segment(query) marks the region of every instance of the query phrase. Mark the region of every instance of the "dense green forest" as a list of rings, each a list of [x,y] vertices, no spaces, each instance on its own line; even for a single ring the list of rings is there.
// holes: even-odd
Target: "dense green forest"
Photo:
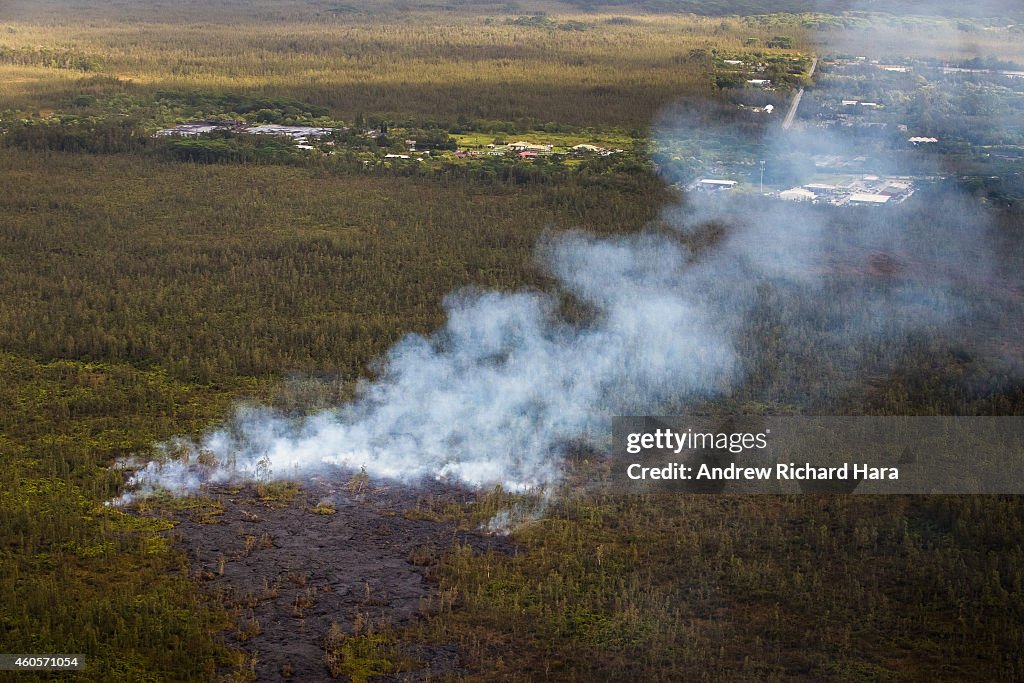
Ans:
[[[805,2],[461,3],[427,8],[408,3],[283,2],[65,3],[51,0],[8,4],[0,15],[0,540],[0,652],[85,652],[89,665],[78,681],[253,680],[253,659],[236,637],[236,612],[206,595],[160,506],[179,511],[202,502],[164,499],[141,510],[104,505],[125,490],[118,458],[154,455],[154,443],[217,426],[242,401],[273,405],[292,416],[350,399],[357,381],[380,371],[373,362],[404,334],[434,331],[444,320],[443,299],[463,287],[550,292],[555,282],[538,263],[537,242],[550,232],[580,229],[600,236],[653,231],[675,238],[698,256],[726,239],[730,225],[711,222],[683,235],[666,229],[663,211],[679,198],[657,173],[646,142],[653,119],[672,100],[726,102],[747,139],[759,141],[767,126],[735,113],[738,101],[785,102],[806,80],[813,31],[827,35],[846,19],[807,27],[807,17],[693,17],[848,9],[854,4]],[[455,647],[463,665],[455,680],[1019,680],[1024,678],[1024,504],[1016,497],[857,497],[626,496],[589,493],[585,482],[600,460],[586,452],[573,459],[565,491],[538,517],[510,532],[515,552],[479,552],[456,542],[449,552],[409,560],[425,568],[436,596],[412,624],[364,637],[317,634],[319,648],[380,673],[400,673],[394,648]],[[1013,324],[913,335],[893,358],[870,348],[847,367],[815,348],[783,343],[828,320],[794,321],[766,295],[740,339],[750,379],[711,408],[722,412],[1024,415],[1024,391],[1012,364],[1023,355]],[[611,157],[561,160],[508,158],[416,163],[365,163],[401,148],[408,130],[433,151],[450,151],[452,138],[612,140],[628,149]],[[1012,195],[986,193],[986,159],[950,156],[956,170],[978,163],[970,179],[1001,248],[990,278],[966,284],[993,303],[980,321],[1018,315],[1019,290],[1001,275],[1020,272],[1024,218]],[[261,122],[338,126],[336,154],[299,154],[286,140],[227,134],[192,139],[152,137],[159,127],[221,115]],[[475,529],[519,500],[496,490],[469,503],[425,496],[403,515]],[[775,94],[752,93],[741,76],[723,77],[723,58],[752,54],[785,86]],[[1020,62],[1022,48],[1012,34],[972,32],[986,58]],[[880,216],[861,208],[823,219],[840,235]],[[933,23],[905,33],[908,51],[928,50]],[[928,234],[909,203],[892,213],[906,230]],[[587,307],[567,298],[558,314],[573,324],[587,324]],[[942,208],[954,180],[922,192],[921,202]],[[835,279],[825,297],[862,280],[855,272]],[[887,11],[898,7],[878,1],[854,8]],[[382,145],[367,134],[403,131]],[[965,348],[999,347],[990,358]]]
[[[322,167],[175,164],[148,158],[6,151],[2,162],[5,175],[18,180],[0,201],[5,214],[2,348],[33,358],[126,363],[142,368],[161,367],[180,379],[205,383],[238,376],[268,377],[282,372],[335,373],[354,378],[404,332],[433,330],[442,320],[441,298],[467,285],[501,289],[542,284],[530,257],[538,237],[551,224],[606,232],[636,229],[653,218],[666,190],[653,177],[612,171],[593,179],[583,175],[558,183],[518,181],[515,177],[487,179],[336,173]],[[54,175],[66,179],[57,196],[47,191]]]

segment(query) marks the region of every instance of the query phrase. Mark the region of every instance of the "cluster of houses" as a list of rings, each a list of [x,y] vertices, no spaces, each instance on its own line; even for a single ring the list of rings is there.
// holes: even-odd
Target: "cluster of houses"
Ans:
[[[754,72],[760,73],[766,70],[765,64],[755,64],[748,67],[743,60],[737,59],[723,59],[722,64],[731,68],[727,70],[729,73],[736,74],[746,71],[750,78],[744,78],[746,85],[753,88],[758,88],[768,90],[774,90],[771,79],[757,77]]]
[[[733,180],[713,179],[698,179],[685,188],[689,191],[706,192],[720,192],[734,189],[739,182]]]
[[[457,158],[468,158],[484,156],[505,156],[511,154],[520,159],[532,159],[540,156],[563,155],[567,152],[555,151],[554,145],[533,143],[526,141],[518,141],[507,145],[491,144],[486,145],[486,151],[482,150],[460,149],[453,154]],[[590,144],[577,144],[568,150],[568,154],[579,157],[592,156],[606,156],[624,151],[620,149],[612,150]]]
[[[185,123],[157,131],[156,136],[198,137],[202,135],[217,131],[227,131],[241,133],[285,136],[294,139],[319,139],[335,131],[334,128],[269,124],[250,124],[244,121],[234,120],[209,120]]]
[[[812,183],[782,191],[777,195],[779,199],[790,201],[801,201],[851,206],[878,206],[903,202],[914,193],[914,187],[908,178],[884,178],[872,175],[867,175],[860,178],[838,185],[822,183]]]
[[[554,146],[549,144],[537,144],[526,141],[518,141],[505,146],[504,151],[513,153],[520,158],[532,158],[542,155],[559,154],[554,151]],[[589,144],[579,144],[569,148],[569,153],[575,156],[586,156],[590,155],[601,156],[607,156],[623,150],[611,150]],[[495,150],[501,150],[500,146],[488,144],[488,148]]]
[[[310,143],[332,134],[337,129],[322,127],[280,125],[274,124],[250,124],[244,121],[232,120],[209,120],[205,121],[190,122],[159,130],[154,135],[158,137],[182,137],[193,138],[220,131],[257,135],[268,135],[288,137],[295,142],[297,148],[310,150],[315,149]]]
[[[320,141],[334,132],[347,129],[309,126],[266,124],[250,124],[244,121],[232,120],[206,120],[185,123],[156,131],[155,137],[173,137],[196,138],[220,131],[244,134],[281,136],[295,141],[297,149],[316,150],[312,143]],[[532,143],[528,141],[520,141],[505,145],[488,144],[485,149],[461,149],[454,152],[455,158],[466,158],[486,156],[507,156],[511,154],[520,159],[529,159],[549,155],[569,155],[577,157],[604,156],[621,153],[622,149],[608,149],[590,144],[578,144],[565,151],[556,151],[553,145]],[[386,160],[407,160],[431,155],[429,151],[416,151],[416,140],[406,139],[405,143],[408,153],[390,153],[383,155]],[[377,131],[368,131],[367,136],[376,137],[381,134]],[[325,145],[335,144],[329,141]]]
[[[545,155],[553,153],[553,145],[536,144],[525,141],[520,141],[506,145],[505,150],[514,154],[519,158],[534,158],[543,154]],[[488,145],[492,149],[497,149],[497,145]]]
[[[1003,69],[999,70],[959,67],[949,66],[943,66],[941,71],[945,74],[965,73],[972,74],[996,74],[1010,78],[1024,78],[1024,71],[1014,70],[1007,70]]]
[[[914,187],[909,178],[887,178],[871,175],[866,175],[841,184],[811,183],[785,190],[776,194],[768,194],[782,200],[817,203],[825,203],[838,206],[877,206],[903,202],[914,193]],[[722,179],[703,178],[694,181],[686,187],[687,191],[705,193],[718,193],[733,190],[738,186],[738,181]]]
[[[826,128],[833,127],[877,128],[882,129],[889,127],[889,121],[879,120],[875,113],[885,111],[885,105],[872,101],[863,101],[852,99],[839,100],[839,107],[834,102],[825,104],[817,115],[817,126]],[[907,126],[900,124],[899,129],[903,130]]]
[[[758,106],[753,106],[749,107],[743,104],[738,105],[739,109],[744,109],[754,113],[761,113],[770,114],[774,112],[775,106],[769,103],[762,107]]]

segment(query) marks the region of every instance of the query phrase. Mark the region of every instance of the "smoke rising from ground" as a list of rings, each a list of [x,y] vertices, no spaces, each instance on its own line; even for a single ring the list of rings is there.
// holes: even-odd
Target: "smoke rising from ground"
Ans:
[[[187,454],[162,464],[152,463],[135,474],[134,484],[193,491],[204,481],[299,477],[339,467],[364,468],[373,475],[411,481],[424,477],[448,477],[473,486],[500,484],[517,491],[555,481],[559,471],[558,449],[571,441],[601,432],[612,414],[648,409],[668,400],[680,402],[721,393],[736,378],[737,362],[729,342],[732,321],[716,317],[704,268],[686,268],[687,254],[669,238],[646,235],[603,241],[579,233],[554,237],[543,247],[544,257],[566,291],[595,310],[594,323],[576,328],[556,318],[557,298],[544,293],[463,292],[448,298],[448,324],[430,338],[410,334],[389,352],[381,378],[361,385],[352,404],[295,422],[263,409],[240,409],[228,427],[205,436],[199,444],[175,442],[164,449]],[[212,454],[219,465],[206,466]]]
[[[599,238],[576,232],[547,236],[537,255],[559,285],[557,293],[462,291],[446,299],[447,324],[430,337],[410,335],[389,350],[378,379],[362,382],[352,403],[298,420],[262,408],[242,407],[225,426],[195,441],[177,440],[159,447],[165,457],[137,468],[130,482],[132,490],[163,488],[179,493],[196,491],[204,482],[286,479],[364,468],[370,475],[411,482],[424,478],[448,479],[470,485],[526,490],[559,481],[565,448],[581,441],[598,444],[607,436],[612,415],[675,413],[694,401],[731,396],[741,388],[758,400],[814,405],[817,387],[802,375],[801,364],[819,362],[847,381],[866,370],[888,371],[913,336],[953,332],[972,353],[988,353],[965,333],[980,320],[995,280],[989,220],[972,200],[952,193],[938,203],[865,210],[803,206],[755,198],[692,196],[664,211],[662,226],[630,237]],[[784,133],[776,130],[760,141],[760,153],[769,159],[823,153],[857,156],[858,142],[830,129]],[[660,146],[671,147],[674,139],[697,136],[728,146],[735,132],[714,122],[716,117],[673,111],[657,126]],[[560,298],[568,296],[590,312],[584,324],[571,324],[559,315]],[[662,169],[669,180],[675,171],[669,163]]]
[[[935,235],[942,244],[922,255],[913,236],[884,221],[866,220],[860,229],[836,239],[824,215],[801,208],[772,204],[755,214],[721,206],[732,222],[729,234],[707,254],[693,255],[675,236],[650,233],[607,240],[576,233],[552,237],[540,251],[562,288],[592,309],[590,322],[575,327],[557,317],[557,297],[541,293],[463,292],[448,298],[448,324],[430,338],[410,334],[389,352],[381,378],[361,385],[353,403],[297,421],[259,407],[239,409],[227,426],[204,437],[199,443],[176,442],[163,446],[170,459],[146,465],[134,475],[133,485],[188,493],[207,481],[281,479],[362,467],[371,475],[413,482],[421,478],[446,478],[473,486],[502,485],[511,490],[533,489],[559,480],[563,448],[572,443],[602,438],[614,414],[654,414],[676,410],[695,400],[727,395],[752,372],[763,343],[748,327],[755,312],[776,314],[783,336],[771,353],[786,355],[828,354],[835,365],[863,364],[862,357],[895,352],[909,333],[965,323],[972,309],[959,287],[973,280],[986,260],[983,224],[954,220]],[[843,266],[868,268],[877,252],[915,257],[914,271],[863,284],[833,282],[828,274]]]

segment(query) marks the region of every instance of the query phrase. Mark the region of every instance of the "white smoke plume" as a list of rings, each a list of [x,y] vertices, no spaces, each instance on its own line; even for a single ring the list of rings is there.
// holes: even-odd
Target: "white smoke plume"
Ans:
[[[514,491],[554,482],[559,473],[558,449],[570,441],[605,430],[611,415],[650,407],[665,401],[683,401],[723,391],[735,376],[737,364],[729,342],[728,320],[717,320],[705,300],[707,280],[700,268],[687,268],[685,250],[668,238],[644,235],[607,241],[572,233],[551,240],[543,251],[565,289],[596,309],[595,323],[575,328],[555,318],[556,297],[540,293],[463,292],[448,298],[448,324],[431,338],[409,335],[389,352],[382,377],[362,384],[353,403],[297,422],[263,409],[240,409],[227,427],[207,435],[199,443],[173,442],[163,449],[183,456],[147,465],[134,474],[131,485],[194,492],[203,481],[299,477],[334,468],[363,468],[372,475],[410,481],[425,477],[449,478],[475,486],[501,484]]]
[[[238,410],[226,427],[208,434],[197,443],[178,441],[162,446],[167,457],[138,469],[130,482],[133,489],[165,488],[177,492],[194,492],[205,482],[299,478],[319,473],[364,468],[370,475],[412,482],[425,477],[448,479],[472,486],[500,485],[517,492],[557,482],[566,445],[607,435],[614,414],[659,414],[698,399],[725,395],[746,376],[751,350],[737,348],[740,338],[760,344],[744,327],[767,288],[781,297],[776,312],[787,315],[786,328],[812,334],[784,341],[783,350],[805,345],[833,355],[836,363],[853,362],[849,350],[900,339],[911,331],[958,322],[969,308],[954,288],[986,259],[979,225],[955,222],[962,232],[954,241],[945,229],[937,237],[950,239],[917,267],[928,273],[927,282],[904,277],[856,291],[827,289],[825,276],[837,258],[865,259],[872,248],[910,249],[898,226],[870,223],[839,241],[829,238],[830,224],[814,213],[777,205],[772,210],[744,217],[709,255],[693,255],[673,236],[650,233],[618,238],[598,238],[572,233],[549,239],[541,252],[563,289],[594,309],[591,321],[579,327],[557,317],[557,297],[542,293],[463,292],[447,300],[448,323],[430,338],[410,335],[389,351],[381,377],[362,383],[352,404],[305,418],[291,419],[269,410],[249,407]]]
[[[535,489],[559,481],[566,447],[577,442],[598,442],[610,432],[610,418],[617,414],[667,414],[699,400],[730,395],[766,365],[775,365],[774,381],[763,382],[757,399],[798,402],[815,388],[786,386],[791,359],[817,357],[834,367],[860,369],[873,357],[888,363],[913,334],[967,330],[975,320],[979,299],[992,293],[993,263],[988,217],[971,199],[952,194],[937,208],[912,203],[892,209],[860,210],[857,220],[834,221],[843,208],[798,206],[760,199],[690,199],[665,211],[663,220],[671,229],[603,239],[576,232],[547,236],[538,255],[558,284],[558,293],[462,291],[446,299],[447,324],[432,336],[409,335],[389,351],[378,379],[362,382],[352,403],[308,417],[291,418],[263,408],[242,407],[225,426],[195,441],[177,440],[159,447],[164,457],[148,463],[125,463],[134,470],[128,490],[140,493],[160,487],[178,493],[196,492],[204,483],[296,478],[362,468],[370,475],[411,482],[426,478],[446,479],[472,486],[501,485],[512,491]],[[857,155],[857,143],[833,132],[776,133],[761,142],[761,153],[771,158],[801,150]],[[667,113],[658,133],[662,147],[685,135],[731,145],[733,130],[713,124],[714,116]],[[568,295],[591,311],[583,324],[569,323],[558,315],[560,296]],[[699,247],[693,237],[710,234],[709,222],[725,227],[722,235]],[[769,344],[759,331],[767,318],[774,320],[779,339]],[[778,357],[765,360],[766,348]]]

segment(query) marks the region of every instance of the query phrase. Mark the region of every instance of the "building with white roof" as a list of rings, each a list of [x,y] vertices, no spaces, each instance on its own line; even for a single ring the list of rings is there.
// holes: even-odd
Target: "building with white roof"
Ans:
[[[890,196],[881,194],[874,194],[859,192],[851,195],[848,199],[848,203],[852,204],[879,205],[887,203],[890,199]]]
[[[799,187],[796,187],[780,192],[779,198],[788,201],[812,201],[817,197],[814,193],[808,190]]]
[[[732,189],[737,185],[737,181],[730,180],[708,179],[701,179],[698,184],[701,189],[712,190],[719,190]]]

